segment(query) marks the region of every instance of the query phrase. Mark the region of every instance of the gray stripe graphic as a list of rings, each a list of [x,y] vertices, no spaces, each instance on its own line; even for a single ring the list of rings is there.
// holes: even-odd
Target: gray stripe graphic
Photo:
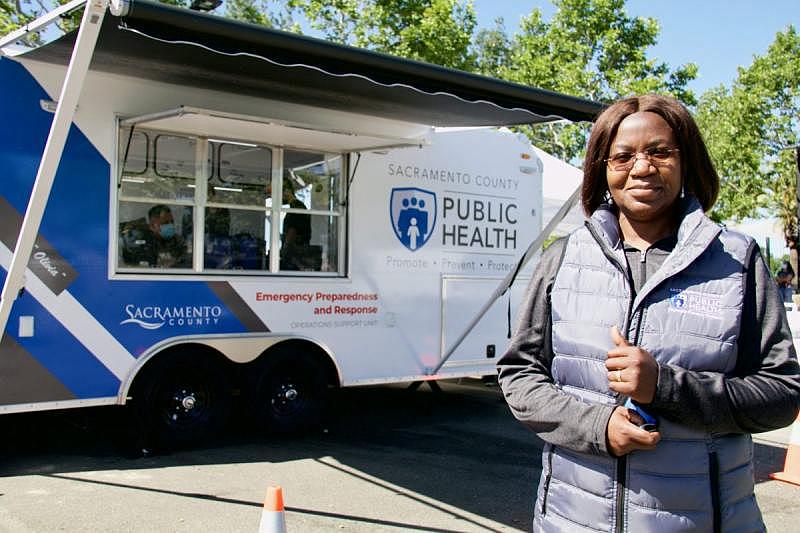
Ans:
[[[270,330],[231,286],[228,282],[207,282],[210,288],[250,332],[269,332]]]
[[[41,235],[38,235],[27,267],[57,296],[68,287],[77,278],[78,274],[66,260]],[[0,226],[0,239],[10,250],[14,250],[22,223],[22,217],[18,212],[4,197],[0,195],[0,218],[3,222]]]
[[[67,400],[76,399],[75,395],[70,391],[30,354],[9,335],[4,335],[0,347],[0,405]]]

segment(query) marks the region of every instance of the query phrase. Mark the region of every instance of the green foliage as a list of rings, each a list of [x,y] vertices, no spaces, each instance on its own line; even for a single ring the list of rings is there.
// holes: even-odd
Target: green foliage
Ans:
[[[5,35],[15,30],[34,19],[41,13],[28,4],[6,0],[0,0],[0,35]],[[32,39],[28,39],[30,43],[36,43],[36,36]]]
[[[280,0],[225,0],[225,16],[234,19],[278,29],[300,33],[300,29],[293,19],[293,11],[292,2],[287,2]]]
[[[717,219],[741,219],[746,217],[775,216],[782,221],[788,244],[794,248],[797,231],[796,167],[795,152],[790,148],[800,143],[800,36],[792,25],[783,32],[778,32],[774,41],[763,56],[755,56],[752,64],[745,68],[740,67],[738,76],[730,89],[720,86],[704,94],[699,104],[697,116],[722,183],[721,193],[713,214]]]
[[[320,32],[329,40],[413,59],[466,70],[474,70],[475,58],[471,50],[471,42],[476,26],[476,17],[472,3],[455,0],[290,0],[289,5],[303,14],[312,28]]]
[[[699,103],[686,85],[697,76],[697,67],[691,63],[675,68],[648,56],[648,49],[658,42],[659,26],[655,19],[628,16],[624,0],[552,0],[557,11],[546,21],[538,7],[522,20],[519,32],[509,37],[500,18],[491,28],[478,30],[472,0],[225,0],[225,16],[275,28],[302,32],[296,17],[331,41],[497,77],[526,85],[605,102],[636,93],[653,92],[671,94],[689,106],[697,106],[697,117],[723,182],[720,198],[712,215],[719,220],[773,214],[782,218],[788,236],[797,233],[794,153],[784,148],[800,143],[800,38],[793,26],[778,34],[767,52],[741,71],[731,87],[717,87],[703,95]],[[559,123],[520,127],[536,145],[562,159],[578,164],[584,149],[590,125]],[[0,0],[0,32],[7,33],[64,0],[13,1]],[[82,14],[79,10],[59,23],[65,31],[75,26]],[[190,0],[160,0],[173,5],[188,6]]]
[[[499,18],[495,20],[495,26],[490,29],[481,29],[478,33],[475,40],[476,68],[477,72],[486,76],[497,77],[502,68],[509,64],[510,60],[510,40],[505,30],[503,18]]]
[[[512,38],[507,60],[495,74],[505,79],[531,86],[604,102],[610,102],[624,96],[649,92],[671,94],[690,106],[695,103],[695,96],[685,85],[697,76],[697,65],[688,64],[671,71],[666,64],[647,57],[647,48],[657,43],[659,28],[654,18],[629,17],[624,10],[624,0],[553,0],[557,10],[550,21],[545,21],[539,9],[534,9],[522,22],[520,32]],[[576,162],[582,155],[590,126],[583,124],[549,124],[523,129],[536,145],[564,160]]]
[[[47,13],[61,5],[67,4],[70,0],[17,0],[13,2],[6,0],[0,0],[0,35],[4,35]],[[61,17],[55,24],[63,32],[68,32],[78,28],[84,11],[81,7]],[[189,7],[190,0],[158,0],[162,3],[184,7]],[[33,45],[40,42],[40,37],[35,34],[26,39],[27,43]]]

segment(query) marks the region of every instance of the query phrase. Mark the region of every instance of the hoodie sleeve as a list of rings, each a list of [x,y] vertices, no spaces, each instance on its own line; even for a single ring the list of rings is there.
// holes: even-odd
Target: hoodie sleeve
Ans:
[[[606,428],[614,406],[587,403],[560,390],[554,382],[551,373],[551,365],[553,357],[551,332],[552,322],[550,294],[554,280],[562,259],[567,238],[563,238],[551,244],[544,252],[533,274],[518,315],[516,331],[505,353],[498,361],[498,381],[513,415],[546,442],[580,452],[607,455]]]

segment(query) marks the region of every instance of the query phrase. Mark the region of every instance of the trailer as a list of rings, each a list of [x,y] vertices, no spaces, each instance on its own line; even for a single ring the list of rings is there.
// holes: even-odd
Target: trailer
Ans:
[[[0,275],[4,283],[0,314],[0,413],[129,404],[140,422],[167,441],[192,441],[218,430],[236,407],[247,411],[255,424],[280,433],[307,428],[319,419],[330,388],[493,374],[493,358],[504,348],[521,288],[489,301],[501,280],[526,273],[518,261],[542,229],[542,180],[542,163],[528,140],[508,131],[486,128],[559,119],[590,120],[600,107],[594,103],[443,68],[364,51],[143,0],[115,3],[88,2],[80,30],[33,49],[15,47],[16,34],[0,42],[0,106],[3,126],[0,130]]]

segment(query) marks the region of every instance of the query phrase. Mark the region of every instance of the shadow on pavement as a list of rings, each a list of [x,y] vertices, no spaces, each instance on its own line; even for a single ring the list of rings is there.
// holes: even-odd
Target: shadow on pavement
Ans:
[[[114,407],[0,416],[0,429],[7,438],[0,446],[0,476],[37,475],[60,477],[73,473],[117,469],[148,469],[174,466],[293,461],[307,458],[385,488],[401,487],[407,497],[422,496],[518,529],[527,529],[532,517],[532,504],[539,473],[541,441],[512,419],[498,389],[472,380],[466,384],[444,383],[440,394],[423,387],[414,391],[398,386],[354,388],[337,391],[332,409],[320,432],[292,438],[266,437],[248,429],[245,420],[234,421],[224,436],[211,443],[177,451],[132,459],[126,447],[122,408]],[[187,493],[178,495],[208,499],[210,495]],[[261,502],[236,501],[236,504],[261,506]],[[313,514],[317,511],[293,509]]]
[[[754,475],[756,483],[760,483],[770,481],[769,474],[783,471],[786,453],[786,448],[759,443],[754,443]]]
[[[416,494],[518,529],[528,529],[540,470],[541,441],[511,418],[497,387],[489,388],[477,381],[443,384],[444,393],[434,393],[426,387],[413,391],[397,386],[344,389],[335,394],[333,407],[321,430],[301,437],[287,438],[266,437],[248,429],[246,421],[236,420],[218,440],[189,449],[136,458],[129,458],[121,408],[101,408],[0,416],[0,429],[5,437],[0,445],[0,477],[35,474],[57,477],[67,474],[108,469],[147,469],[173,466],[295,461],[307,458],[384,488],[401,487],[409,498]],[[754,446],[756,483],[768,481],[770,473],[782,470],[786,449],[758,443]],[[207,499],[214,496],[181,492],[180,496]],[[227,503],[260,506],[261,502],[235,501]],[[293,509],[307,514],[320,513],[310,509]],[[376,525],[401,525],[388,522]]]

